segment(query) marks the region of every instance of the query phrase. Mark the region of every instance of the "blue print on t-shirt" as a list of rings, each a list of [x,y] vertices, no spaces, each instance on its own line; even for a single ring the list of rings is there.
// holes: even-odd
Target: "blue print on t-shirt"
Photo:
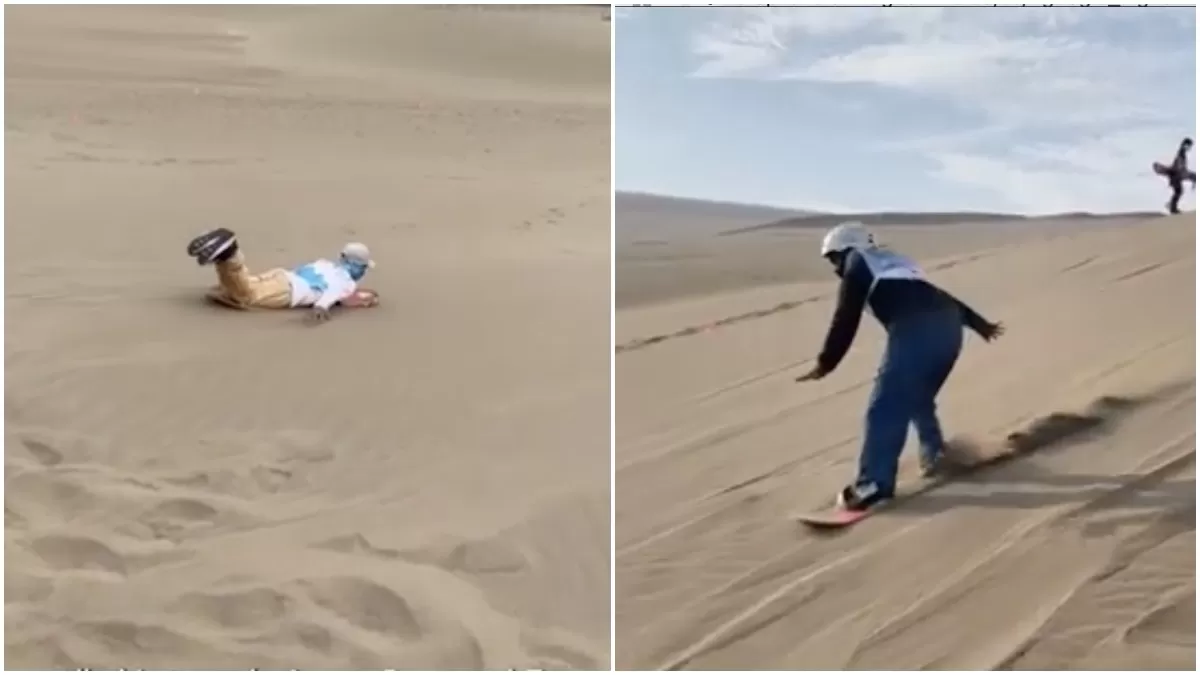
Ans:
[[[295,274],[302,279],[316,292],[322,293],[328,289],[328,283],[324,276],[311,264],[306,264],[294,270]]]

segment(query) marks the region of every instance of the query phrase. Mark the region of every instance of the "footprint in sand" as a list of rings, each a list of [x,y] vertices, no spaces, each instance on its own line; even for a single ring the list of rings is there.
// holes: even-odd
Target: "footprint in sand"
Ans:
[[[240,469],[216,469],[195,471],[181,476],[167,478],[168,482],[179,486],[235,495],[249,498],[264,494],[273,494],[285,490],[292,482],[294,471],[284,467],[267,464],[252,467],[248,470]]]
[[[222,628],[237,628],[250,627],[275,621],[285,616],[295,605],[295,599],[274,589],[263,587],[256,587],[247,589],[227,592],[206,592],[188,593],[180,598],[170,609],[189,616],[199,617]]]
[[[63,453],[45,443],[29,437],[21,437],[22,443],[36,461],[43,466],[54,466],[62,463],[64,459]]]
[[[530,562],[525,552],[509,543],[493,540],[480,540],[457,543],[441,559],[441,566],[450,571],[458,571],[479,574],[512,573],[522,572],[529,568]]]
[[[425,631],[409,603],[389,588],[369,580],[352,577],[334,577],[322,579],[299,581],[298,585],[314,603],[354,625],[362,629],[411,641],[420,639]]]
[[[222,525],[238,523],[243,524],[249,522],[250,518],[227,507],[219,509],[211,504],[196,498],[179,497],[165,500],[144,512],[136,522],[154,538],[164,539],[177,542],[192,536],[212,530]]]
[[[446,571],[473,574],[515,573],[527,570],[530,566],[529,558],[523,550],[507,542],[489,539],[467,541],[455,539],[432,543],[419,548],[398,552],[398,557],[419,564],[436,566]]]
[[[333,629],[307,620],[289,617],[252,636],[238,638],[242,644],[264,645],[269,649],[279,648],[293,649],[298,645],[308,651],[306,667],[315,669],[320,668],[383,671],[387,665],[380,655]]]
[[[56,570],[92,570],[104,572],[121,577],[127,575],[127,566],[126,559],[104,543],[92,538],[66,535],[49,535],[34,538],[30,545],[31,550],[49,567]]]
[[[334,551],[354,555],[363,555],[388,560],[401,558],[402,554],[396,550],[374,546],[361,532],[333,538],[312,544],[313,548]]]
[[[253,467],[250,472],[250,477],[261,492],[274,493],[283,490],[291,481],[294,475],[293,471],[287,468],[266,465]]]
[[[173,520],[213,522],[219,514],[217,509],[201,500],[189,498],[173,498],[162,502],[152,510],[154,516]]]

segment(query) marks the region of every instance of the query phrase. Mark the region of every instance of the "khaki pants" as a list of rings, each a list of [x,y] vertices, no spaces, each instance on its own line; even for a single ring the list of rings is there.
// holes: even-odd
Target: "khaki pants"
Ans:
[[[289,276],[283,268],[272,269],[260,274],[251,274],[245,265],[242,253],[239,251],[227,261],[215,263],[219,284],[208,291],[208,297],[223,304],[242,309],[290,309],[292,291]]]

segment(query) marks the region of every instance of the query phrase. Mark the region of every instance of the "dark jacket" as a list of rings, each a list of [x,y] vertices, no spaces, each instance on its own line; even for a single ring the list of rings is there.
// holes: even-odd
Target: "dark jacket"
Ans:
[[[1183,142],[1179,147],[1169,170],[1169,179],[1173,182],[1177,182],[1181,183],[1185,180],[1194,180],[1194,174],[1189,171],[1187,154],[1191,147],[1189,143]]]
[[[942,311],[955,311],[960,314],[963,324],[982,336],[990,326],[989,322],[967,305],[927,280],[914,278],[889,278],[883,273],[875,273],[865,257],[873,252],[863,253],[852,249],[844,258],[840,269],[841,279],[836,308],[818,363],[826,373],[834,370],[847,353],[855,338],[864,309],[869,308],[886,330],[899,319],[922,313]]]

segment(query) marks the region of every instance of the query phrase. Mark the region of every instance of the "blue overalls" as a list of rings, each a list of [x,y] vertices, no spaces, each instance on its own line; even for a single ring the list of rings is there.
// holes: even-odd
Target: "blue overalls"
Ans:
[[[956,308],[945,308],[896,318],[887,328],[887,339],[883,358],[877,373],[867,408],[857,483],[874,482],[883,494],[894,494],[899,458],[905,445],[909,422],[915,426],[924,462],[934,462],[943,450],[945,442],[936,409],[936,398],[954,367],[961,351],[963,340],[962,320]]]

